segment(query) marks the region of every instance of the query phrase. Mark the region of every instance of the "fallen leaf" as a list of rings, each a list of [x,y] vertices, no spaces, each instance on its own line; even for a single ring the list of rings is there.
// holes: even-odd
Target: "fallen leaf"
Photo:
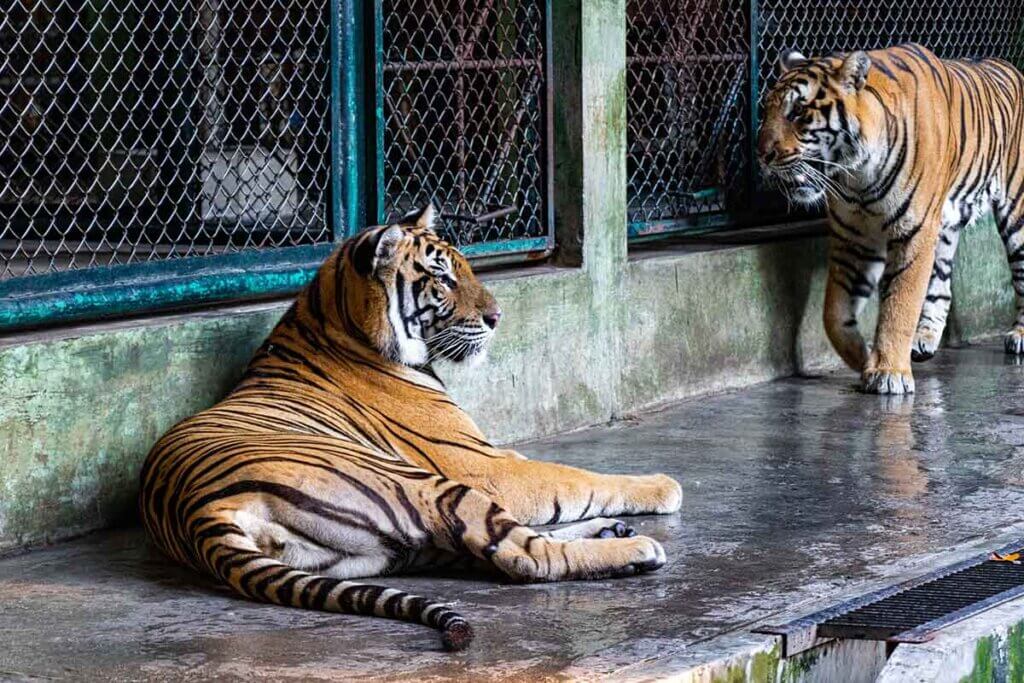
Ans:
[[[1015,552],[1002,555],[998,553],[992,553],[989,559],[993,561],[1008,562],[1015,564],[1021,564],[1021,552]]]

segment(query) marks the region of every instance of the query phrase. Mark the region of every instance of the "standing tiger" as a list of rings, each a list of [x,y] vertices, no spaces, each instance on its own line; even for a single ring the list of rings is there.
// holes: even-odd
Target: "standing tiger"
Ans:
[[[1024,354],[1024,105],[1024,75],[1008,63],[993,58],[976,61],[942,60],[925,48],[911,44],[875,51],[808,59],[793,51],[781,57],[778,82],[767,95],[757,151],[767,177],[778,182],[792,200],[811,206],[827,198],[830,232],[829,268],[823,319],[828,337],[845,363],[862,374],[863,390],[893,395],[915,391],[910,362],[930,359],[940,342],[951,304],[951,272],[960,232],[991,208],[1008,255],[1017,302],[1017,320],[1004,339],[1007,353]],[[858,329],[857,317],[877,286],[880,290],[880,311],[874,345],[869,349]]]
[[[324,264],[255,355],[238,386],[220,403],[176,425],[155,444],[142,469],[139,507],[148,533],[160,548],[179,562],[210,574],[248,598],[294,607],[387,617],[426,624],[440,630],[446,649],[466,648],[473,634],[464,618],[440,602],[349,579],[398,572],[469,564],[491,568],[518,581],[549,581],[623,576],[659,569],[666,559],[659,543],[604,515],[675,512],[681,504],[681,487],[667,476],[610,476],[535,460],[492,446],[451,399],[430,366],[434,360],[469,361],[483,355],[502,314],[494,299],[475,277],[463,256],[433,232],[434,210],[429,207],[393,225],[371,228],[346,241]],[[585,521],[547,533],[534,531],[528,525]]]

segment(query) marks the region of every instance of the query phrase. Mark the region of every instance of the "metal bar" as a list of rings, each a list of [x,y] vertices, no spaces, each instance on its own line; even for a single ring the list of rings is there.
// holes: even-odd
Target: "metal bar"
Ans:
[[[336,180],[340,185],[340,205],[332,208],[340,215],[340,228],[334,235],[335,241],[341,241],[362,229],[371,220],[373,192],[367,193],[366,175],[368,168],[367,155],[373,147],[368,134],[368,113],[366,85],[367,75],[367,23],[364,11],[366,3],[362,0],[331,0],[340,5],[341,14],[331,26],[338,24],[339,41],[336,67],[340,72],[337,82],[339,92],[332,102],[332,115],[338,110],[339,128],[332,128],[332,141],[335,133],[342,143],[333,158]]]
[[[458,193],[457,204],[460,208],[468,203],[466,188],[467,163],[466,146],[466,125],[465,72],[459,68],[456,72],[456,123],[457,135],[456,144],[458,164],[458,169],[456,175],[456,184]],[[457,12],[458,20],[458,34],[460,42],[465,40],[464,11]],[[463,61],[462,56],[465,46],[463,42],[456,51],[456,61],[460,63]]]
[[[0,282],[0,330],[7,331],[100,318],[116,318],[147,311],[164,310],[226,300],[290,295],[306,284],[333,248],[330,244],[278,249],[270,253],[254,251],[195,259],[136,264],[93,270],[60,272],[31,278],[32,288],[26,288],[26,281],[17,279]]]
[[[342,34],[346,31],[342,24],[342,0],[329,0],[329,69],[331,101],[329,106],[330,116],[330,191],[331,205],[328,212],[331,235],[336,242],[347,234],[344,206],[349,198],[347,192],[343,194],[342,174],[347,166],[343,160],[350,152],[351,141],[342,126],[342,116],[341,105],[343,88],[342,63]],[[350,22],[344,21],[346,28]]]
[[[507,161],[514,141],[519,132],[523,118],[527,111],[530,94],[539,81],[539,73],[535,73],[528,82],[515,113],[510,129],[506,132],[505,137],[494,163],[483,184],[483,189],[478,192],[479,199],[485,204],[489,202],[498,179],[498,173]]]
[[[519,209],[515,206],[500,206],[479,215],[474,215],[455,213],[442,213],[440,217],[464,222],[470,222],[478,224],[483,224],[514,213]]]
[[[375,223],[383,224],[386,219],[386,187],[384,175],[385,135],[386,125],[384,83],[384,56],[383,33],[384,28],[383,7],[383,0],[374,0],[374,9],[373,32],[374,39],[373,62],[375,99],[374,104],[374,134],[375,146],[373,159],[375,175],[373,199],[375,204],[369,212]]]
[[[413,62],[385,63],[382,70],[387,73],[411,73],[441,71],[459,72],[474,71],[495,71],[504,69],[523,68],[542,68],[542,60],[527,58],[501,58],[489,60],[464,60],[456,58],[455,60],[430,60]]]
[[[545,205],[543,215],[545,217],[548,248],[553,248],[555,244],[554,179],[554,110],[553,95],[553,55],[552,0],[546,0],[544,10],[544,94],[544,127],[542,145],[544,164],[544,175],[543,179],[545,194],[544,199]]]
[[[460,246],[459,251],[469,257],[483,257],[501,254],[502,255],[546,250],[549,246],[548,238],[544,237],[513,239],[479,243]]]
[[[627,58],[627,66],[658,66],[680,64],[706,64],[733,63],[737,62],[748,63],[750,55],[739,53],[724,53],[726,54],[696,55],[635,55]]]
[[[751,204],[755,201],[758,187],[757,154],[757,136],[760,123],[759,116],[760,78],[760,57],[759,53],[760,35],[760,25],[759,0],[749,0],[749,49],[750,69],[749,82],[750,86],[749,95],[750,118],[749,125],[749,144],[747,177],[748,195]]]

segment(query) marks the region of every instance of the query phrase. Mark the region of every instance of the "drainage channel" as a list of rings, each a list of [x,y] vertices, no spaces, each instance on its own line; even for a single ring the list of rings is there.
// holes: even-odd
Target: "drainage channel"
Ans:
[[[1024,559],[1024,538],[991,553],[948,566],[900,584],[864,595],[785,624],[758,627],[754,632],[782,636],[782,656],[789,657],[831,639],[852,639],[885,641],[891,643],[923,643],[931,639],[941,629],[1024,594],[1024,564],[1012,560],[1017,553]]]

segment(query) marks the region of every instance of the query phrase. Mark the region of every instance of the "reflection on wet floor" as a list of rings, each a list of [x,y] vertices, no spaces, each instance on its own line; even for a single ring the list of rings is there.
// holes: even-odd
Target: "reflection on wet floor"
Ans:
[[[484,577],[392,577],[388,584],[455,601],[479,631],[473,651],[458,659],[438,652],[435,633],[409,625],[251,605],[215,591],[145,550],[139,531],[110,533],[0,563],[0,603],[9,617],[0,622],[0,671],[64,676],[69,665],[78,678],[273,677],[329,678],[342,672],[392,680],[450,676],[520,679],[605,672],[639,661],[650,661],[745,626],[799,603],[855,590],[865,581],[890,576],[966,541],[998,543],[1024,523],[1024,366],[1005,359],[999,344],[943,351],[929,364],[916,367],[917,395],[888,398],[857,393],[853,374],[774,382],[743,391],[688,401],[626,422],[526,444],[524,453],[605,471],[666,472],[682,480],[686,497],[681,515],[635,520],[639,530],[664,542],[670,564],[659,573],[624,580],[527,586],[502,585]]]

